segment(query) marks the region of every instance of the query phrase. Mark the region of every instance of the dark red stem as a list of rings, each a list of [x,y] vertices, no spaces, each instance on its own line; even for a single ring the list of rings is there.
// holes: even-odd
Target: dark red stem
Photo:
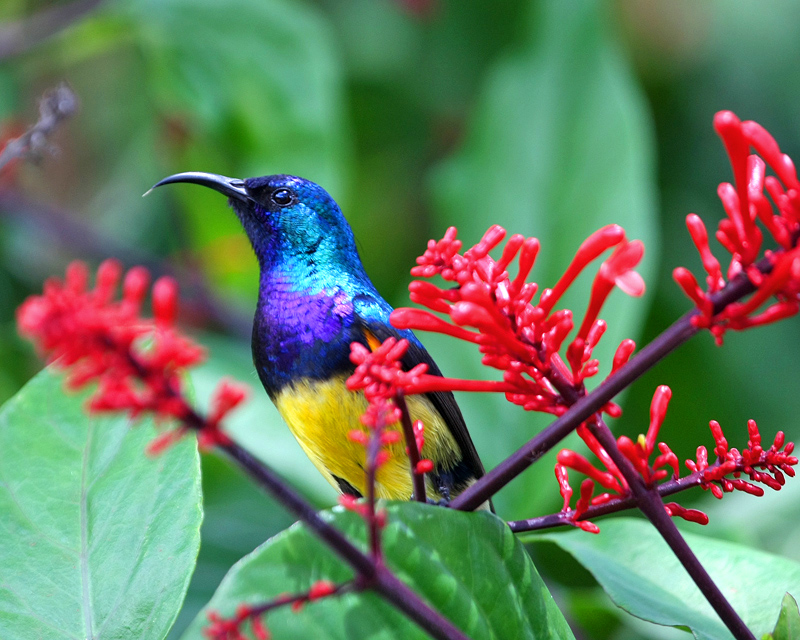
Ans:
[[[555,513],[533,518],[507,522],[510,529],[515,533],[541,530],[571,524],[573,515],[573,511]],[[607,502],[590,507],[579,516],[578,520],[592,520],[601,516],[638,507],[635,498],[630,495],[612,499]],[[680,478],[667,481],[654,488],[662,498],[700,485],[703,472],[699,471]],[[718,466],[720,462],[716,462],[708,468],[712,468]]]
[[[359,588],[372,588],[432,636],[440,640],[469,640],[466,636],[446,618],[425,604],[415,592],[397,578],[380,561],[380,550],[374,559],[363,553],[350,542],[347,537],[320,517],[315,508],[290,487],[271,469],[234,441],[218,442],[217,446],[235,461],[266,491],[289,511],[301,520],[357,573]],[[199,430],[205,426],[206,420],[184,401],[185,413],[181,422],[188,428]],[[133,353],[129,352],[129,361],[143,379],[151,374],[148,369]],[[183,397],[170,385],[166,391],[176,397]],[[371,529],[370,533],[373,547],[378,537]],[[372,506],[372,524],[376,524],[373,495]],[[369,485],[374,489],[374,481]]]
[[[376,497],[375,490],[377,467],[377,458],[381,448],[381,436],[383,427],[371,430],[367,448],[367,472],[366,476],[367,488],[367,513],[365,518],[368,528],[371,557],[375,563],[381,563],[380,528],[376,514]]]
[[[248,613],[247,618],[254,618],[284,606],[305,602],[309,601],[309,591],[290,595],[283,595],[258,605],[252,605]],[[329,597],[352,591],[358,590],[360,588],[353,580],[337,585],[331,592],[323,597]]]
[[[409,459],[413,490],[413,500],[425,503],[427,501],[424,474],[417,473],[417,465],[420,460],[420,453],[417,447],[416,440],[410,415],[403,391],[399,390],[395,397],[396,406],[401,410],[401,422]]]

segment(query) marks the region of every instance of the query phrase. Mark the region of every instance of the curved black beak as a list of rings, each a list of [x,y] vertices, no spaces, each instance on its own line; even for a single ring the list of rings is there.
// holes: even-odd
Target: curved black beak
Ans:
[[[177,183],[189,183],[196,184],[211,188],[230,198],[242,201],[250,201],[250,198],[246,190],[244,181],[240,179],[231,178],[216,174],[201,172],[182,172],[162,179],[143,195],[148,195],[152,190],[163,185]]]

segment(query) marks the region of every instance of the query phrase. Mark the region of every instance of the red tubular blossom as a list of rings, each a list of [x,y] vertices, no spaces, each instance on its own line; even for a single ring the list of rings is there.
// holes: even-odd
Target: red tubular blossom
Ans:
[[[561,466],[570,468],[589,477],[596,481],[602,486],[616,492],[621,492],[621,486],[613,474],[601,471],[595,467],[583,456],[573,451],[566,449],[562,449],[557,456],[557,461]]]
[[[573,492],[568,480],[568,473],[566,467],[560,464],[556,464],[554,469],[560,492],[564,501],[562,511],[568,511],[570,507],[570,501]]]
[[[618,481],[625,491],[627,491],[627,484],[616,466],[606,450],[602,446],[591,432],[585,425],[580,425],[576,431],[578,435],[584,442],[592,452],[599,460]]]
[[[553,288],[544,292],[541,297],[539,306],[548,313],[587,265],[607,250],[623,241],[625,237],[624,229],[617,225],[609,225],[595,232],[582,243],[568,268]]]
[[[539,251],[538,239],[514,235],[507,240],[497,261],[489,255],[505,239],[505,229],[492,226],[477,245],[461,253],[454,228],[449,228],[443,240],[431,242],[412,273],[424,277],[439,275],[457,286],[444,290],[429,283],[413,282],[409,288],[413,300],[446,317],[441,318],[428,311],[416,309],[398,309],[391,314],[391,322],[396,328],[427,330],[446,334],[478,344],[483,364],[503,371],[503,382],[469,381],[418,375],[403,388],[407,394],[444,390],[504,391],[508,400],[526,409],[561,415],[574,400],[565,401],[560,395],[568,385],[579,395],[584,393],[583,380],[597,374],[600,364],[590,356],[605,330],[605,323],[597,317],[611,289],[617,285],[629,293],[639,294],[644,290],[641,278],[631,270],[641,259],[643,248],[639,241],[627,242],[623,229],[613,224],[596,232],[582,244],[564,275],[552,290],[544,290],[537,305],[531,304],[538,285],[525,282]],[[593,298],[583,324],[563,356],[560,352],[574,328],[571,311],[567,309],[552,311],[554,305],[583,269],[603,252],[615,247],[615,251],[601,267],[596,281],[601,289]],[[508,273],[514,259],[519,262],[517,275],[512,282]],[[618,415],[618,406],[610,402],[602,411]]]
[[[714,256],[710,249],[706,228],[701,218],[695,214],[689,214],[686,219],[686,224],[693,242],[697,248],[701,258],[703,266],[708,275],[707,282],[710,291],[714,292],[719,290],[724,286],[724,282],[719,261]]]
[[[755,258],[760,247],[760,233],[754,225],[750,214],[749,203],[747,167],[749,146],[748,141],[743,133],[739,119],[731,111],[723,111],[716,114],[714,120],[714,128],[723,141],[729,156],[734,175],[736,186],[736,198],[727,198],[730,205],[725,207],[736,229],[739,243],[747,265]]]
[[[230,379],[223,379],[218,385],[212,396],[211,405],[211,411],[208,420],[213,423],[219,423],[232,410],[246,400],[249,395],[249,387]]]
[[[656,458],[653,466],[657,469],[667,466],[671,467],[673,474],[673,478],[678,479],[680,474],[678,457],[674,454],[666,443],[662,442],[658,445],[661,455]]]
[[[433,462],[429,459],[421,459],[417,464],[415,470],[416,473],[422,475],[420,474],[430,473],[434,467]]]
[[[118,261],[108,260],[99,265],[94,288],[89,290],[89,274],[86,265],[75,261],[67,268],[65,280],[51,279],[45,284],[43,295],[29,297],[17,311],[19,333],[33,341],[45,358],[63,368],[68,368],[67,383],[70,388],[79,388],[91,382],[97,382],[97,388],[87,404],[90,412],[124,411],[133,419],[150,412],[158,420],[177,420],[180,424],[151,443],[147,453],[156,454],[178,440],[191,429],[198,432],[198,442],[203,446],[226,443],[227,439],[221,429],[221,421],[245,396],[244,387],[223,381],[214,396],[211,415],[206,419],[196,413],[188,403],[183,393],[182,376],[185,369],[198,363],[204,358],[204,351],[174,329],[173,324],[177,309],[177,287],[172,279],[161,279],[153,286],[154,319],[141,317],[141,305],[147,293],[150,277],[144,267],[133,267],[124,277],[121,300],[114,299],[124,271]],[[151,335],[150,344],[142,348],[139,339]]]
[[[153,288],[153,312],[157,322],[167,326],[173,326],[177,311],[178,289],[177,283],[173,278],[167,277],[162,277],[155,282]]]
[[[264,622],[260,617],[254,617],[251,621],[251,629],[254,635],[255,640],[271,640],[271,635]]]
[[[484,257],[502,241],[506,234],[505,228],[495,224],[490,227],[478,243],[470,249],[465,252],[464,257],[473,260],[479,260]]]
[[[363,431],[356,429],[348,431],[347,437],[350,441],[366,446],[369,441],[369,437],[367,433]]]
[[[686,270],[675,270],[676,281],[702,312],[694,321],[695,326],[708,328],[720,345],[727,329],[741,330],[775,321],[800,312],[800,255],[796,246],[800,231],[800,186],[794,164],[788,156],[782,153],[774,139],[758,123],[741,121],[730,111],[716,113],[714,125],[726,148],[734,175],[734,185],[724,183],[719,186],[718,193],[727,215],[719,224],[715,237],[731,255],[727,276],[733,278],[744,272],[756,290],[748,301],[730,304],[715,317],[707,293],[701,292]],[[708,275],[708,291],[713,294],[725,285],[719,265],[708,248],[708,236],[701,220],[693,214],[686,221]],[[766,254],[772,268],[768,274],[762,274],[763,266],[755,267],[762,244],[762,233],[756,221],[761,222],[779,248]],[[778,299],[762,313],[755,315],[756,310],[773,297]],[[765,175],[767,167],[773,170],[777,177]],[[761,155],[748,155],[751,146]]]
[[[776,303],[771,305],[762,312],[753,316],[741,316],[730,319],[728,323],[729,327],[736,330],[741,330],[773,323],[797,314],[800,309],[800,305],[796,300]]]
[[[138,313],[142,303],[147,294],[150,281],[150,273],[143,267],[133,267],[126,274],[123,285],[123,300],[128,304],[132,305],[134,310]]]
[[[682,267],[679,267],[673,270],[673,278],[685,293],[701,312],[702,316],[696,316],[696,318],[704,320],[707,327],[713,309],[713,305],[708,297],[700,288],[694,276],[689,270]]]
[[[518,291],[522,288],[535,262],[540,246],[538,239],[534,238],[527,238],[523,244],[520,253],[518,274],[512,284],[513,290]]]
[[[702,525],[707,525],[709,521],[708,517],[704,512],[693,509],[687,509],[673,502],[671,502],[664,505],[666,512],[672,517],[679,517],[690,522],[693,522]]]
[[[327,580],[319,580],[312,585],[309,591],[308,600],[311,601],[323,598],[336,592],[336,586],[331,582]]]
[[[659,430],[664,420],[672,393],[670,388],[665,385],[661,385],[656,390],[652,399],[650,410],[650,423],[646,439],[646,445],[645,449],[648,457],[654,449]]]
[[[791,189],[800,189],[800,185],[794,165],[790,157],[782,153],[775,139],[760,125],[753,121],[746,121],[741,124],[741,129],[750,145],[754,147],[776,173],[781,181]]]
[[[495,266],[498,271],[504,271],[515,257],[525,241],[525,237],[520,234],[514,234],[507,242],[504,248],[500,259]]]
[[[612,373],[616,372],[621,367],[628,362],[636,347],[636,343],[631,339],[625,339],[620,344],[614,356],[612,367]]]
[[[727,307],[724,315],[726,319],[745,317],[761,306],[768,298],[781,292],[800,269],[800,246],[777,257],[776,261],[770,274],[761,282],[759,288],[746,303],[733,303]]]
[[[347,510],[359,514],[362,518],[367,516],[367,507],[366,503],[358,501],[360,500],[354,496],[346,494],[343,494],[338,497],[338,504]]]
[[[441,333],[460,339],[471,342],[478,342],[479,334],[467,330],[450,324],[428,312],[419,309],[403,308],[393,310],[390,317],[390,321],[393,326],[398,329],[408,329],[413,328],[419,330]]]

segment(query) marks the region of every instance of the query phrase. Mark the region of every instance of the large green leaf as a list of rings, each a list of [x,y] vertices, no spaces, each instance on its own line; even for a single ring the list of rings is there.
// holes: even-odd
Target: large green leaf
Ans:
[[[732,636],[655,529],[645,521],[628,517],[603,521],[600,535],[590,535],[580,531],[529,535],[526,540],[554,542],[571,554],[590,571],[618,606],[638,617],[663,625],[689,627],[696,637],[705,640],[718,640]],[[686,540],[733,607],[757,637],[772,630],[781,609],[781,602],[785,593],[800,594],[800,564],[782,557],[741,545],[691,534],[684,534]]]
[[[389,503],[389,523],[382,536],[387,565],[420,594],[472,638],[573,638],[571,632],[522,546],[499,519],[487,513],[466,514],[414,503]],[[339,583],[351,577],[351,571],[326,547],[304,527],[297,525],[270,540],[233,567],[207,608],[229,616],[241,602],[256,603],[284,592],[306,591],[313,581],[325,578]],[[283,608],[269,615],[268,624],[276,637],[339,638],[348,640],[428,637],[378,596],[367,592],[347,595],[310,604],[297,614]],[[364,523],[357,515],[337,509],[323,516],[353,539],[364,540]],[[206,617],[201,614],[182,638],[186,640],[201,639]]]
[[[640,272],[648,281],[657,263],[656,209],[651,127],[642,96],[606,22],[604,4],[594,0],[566,3],[529,3],[525,42],[510,52],[490,70],[462,148],[434,174],[432,185],[442,225],[456,225],[465,242],[474,243],[491,224],[498,223],[511,232],[539,237],[542,249],[531,277],[543,287],[553,286],[581,243],[594,230],[611,223],[623,225],[630,237],[644,240],[647,250]],[[470,425],[475,424],[476,444],[490,466],[513,450],[551,420],[548,416],[535,416],[508,405],[500,395],[463,401]],[[601,359],[601,379],[610,369],[611,356],[621,340],[638,334],[648,309],[649,298],[634,300],[615,290],[601,315],[609,327],[595,354]],[[524,517],[545,508],[555,491],[541,492],[541,486],[552,482],[552,464],[542,464],[515,482],[513,495],[499,495],[497,505],[504,517]],[[470,345],[468,356],[449,338],[425,337],[446,375],[473,377],[490,375],[480,365],[480,357]],[[586,309],[591,278],[580,279],[560,306],[571,308],[578,325]],[[501,431],[488,428],[499,421],[505,426]]]
[[[286,0],[238,0],[222,3],[211,0],[137,0],[120,4],[120,9],[136,21],[139,46],[149,65],[158,106],[173,112],[190,112],[203,121],[220,144],[244,154],[250,171],[264,173],[297,172],[330,185],[340,185],[343,144],[343,114],[341,72],[326,21],[310,6]]]
[[[44,370],[0,410],[0,637],[7,639],[51,638],[84,639],[139,638],[158,639],[165,636],[179,611],[199,549],[199,530],[202,516],[198,457],[195,444],[190,437],[154,459],[144,455],[145,446],[157,433],[148,420],[134,427],[123,417],[101,418],[88,416],[83,407],[85,395],[65,394],[62,378]]]

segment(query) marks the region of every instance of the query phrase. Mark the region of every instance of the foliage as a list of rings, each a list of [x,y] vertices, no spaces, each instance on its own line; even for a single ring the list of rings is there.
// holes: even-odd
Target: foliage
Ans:
[[[470,243],[492,222],[542,239],[542,281],[553,282],[586,234],[607,223],[619,223],[648,247],[641,269],[649,288],[643,303],[614,293],[603,317],[618,335],[605,335],[609,351],[625,336],[643,343],[687,308],[668,276],[675,265],[698,263],[682,226],[686,212],[719,212],[712,190],[729,169],[709,125],[714,112],[725,107],[763,123],[797,157],[797,74],[796,3],[778,1],[765,8],[737,1],[650,6],[630,0],[612,7],[588,1],[569,7],[540,0],[503,0],[488,7],[476,2],[432,2],[429,13],[416,13],[425,2],[238,0],[228,3],[138,0],[107,2],[33,49],[0,60],[0,135],[9,135],[36,118],[32,104],[53,79],[67,79],[81,101],[81,113],[53,139],[61,152],[35,166],[18,166],[12,182],[0,183],[0,322],[0,397],[10,398],[37,367],[31,352],[13,336],[11,312],[42,280],[77,256],[97,262],[111,255],[177,275],[190,303],[184,320],[211,332],[209,365],[194,378],[200,404],[220,375],[252,376],[245,342],[256,279],[255,263],[236,222],[215,197],[196,189],[139,197],[155,180],[176,170],[199,169],[240,176],[280,172],[300,173],[329,187],[355,228],[368,271],[386,296],[405,289],[407,269],[427,239],[455,223]],[[783,429],[789,441],[799,439],[800,396],[788,394],[798,358],[796,319],[772,329],[728,337],[726,349],[715,350],[707,336],[697,339],[631,388],[615,432],[643,433],[652,392],[658,384],[670,384],[675,395],[664,428],[679,459],[692,458],[711,417],[728,426],[755,418],[767,434]],[[256,510],[245,481],[206,456],[203,462],[207,518],[202,532],[215,542],[204,549],[189,592],[189,607],[198,610],[230,564],[288,524],[279,507]],[[268,402],[260,399],[232,419],[289,480],[320,506],[332,504],[333,494],[287,434]],[[547,423],[492,398],[463,396],[458,398],[484,462],[490,468]],[[507,519],[559,509],[550,458],[537,464],[494,500]],[[714,535],[777,550],[784,541],[764,534],[751,502],[726,512]],[[593,580],[557,551],[532,550],[533,557],[550,589],[595,588]],[[486,375],[467,351],[431,336],[424,340],[445,373],[466,379]],[[0,19],[18,19],[46,4],[11,2],[0,9]],[[800,527],[800,512],[780,503],[779,531]],[[596,632],[599,639],[627,634],[624,619]],[[590,281],[579,281],[568,306],[586,300]],[[58,449],[31,442],[42,458],[56,462]],[[193,616],[187,608],[174,631],[176,637]],[[141,447],[152,436],[132,430]],[[0,554],[21,551],[0,542]],[[137,465],[161,466],[142,457]]]

